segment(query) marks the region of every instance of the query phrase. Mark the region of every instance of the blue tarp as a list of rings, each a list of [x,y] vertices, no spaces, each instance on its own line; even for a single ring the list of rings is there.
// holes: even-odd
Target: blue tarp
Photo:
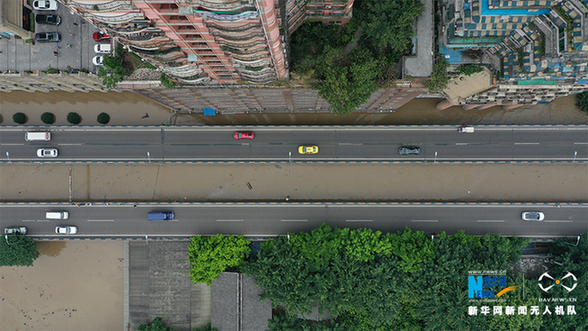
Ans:
[[[216,114],[216,110],[215,110],[211,108],[204,108],[204,116],[215,116]]]

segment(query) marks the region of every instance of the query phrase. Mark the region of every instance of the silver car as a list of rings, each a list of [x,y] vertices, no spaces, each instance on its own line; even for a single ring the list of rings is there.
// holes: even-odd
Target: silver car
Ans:
[[[66,234],[64,235],[76,234],[78,230],[76,226],[57,226],[55,229],[55,233],[58,234]]]
[[[529,221],[543,221],[545,217],[544,213],[539,211],[525,211],[527,212],[523,212],[521,215],[522,220]]]
[[[9,235],[14,234],[18,234],[25,235],[27,232],[27,228],[24,226],[16,226],[14,227],[8,227],[4,229],[4,234]]]
[[[49,157],[57,157],[58,155],[58,150],[54,148],[39,148],[37,151],[37,156],[42,158]]]

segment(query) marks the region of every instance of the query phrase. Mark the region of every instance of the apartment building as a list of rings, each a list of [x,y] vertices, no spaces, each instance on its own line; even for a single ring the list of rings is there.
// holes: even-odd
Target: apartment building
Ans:
[[[94,24],[129,50],[137,54],[184,84],[216,83],[220,84],[240,82],[261,83],[288,79],[287,44],[288,36],[307,18],[333,24],[344,24],[351,18],[353,1],[261,0],[106,0],[61,0],[69,7]]]

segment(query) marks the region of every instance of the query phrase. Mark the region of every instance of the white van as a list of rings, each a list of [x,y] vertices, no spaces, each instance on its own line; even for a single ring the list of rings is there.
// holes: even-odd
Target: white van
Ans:
[[[70,214],[66,211],[49,211],[51,212],[46,212],[46,219],[68,219],[69,215]]]
[[[474,127],[468,126],[460,126],[458,130],[459,133],[474,133]]]
[[[28,141],[50,141],[51,139],[51,133],[49,132],[25,132],[25,140]]]
[[[110,54],[112,49],[110,44],[96,44],[94,47],[94,49],[95,53],[104,54]]]

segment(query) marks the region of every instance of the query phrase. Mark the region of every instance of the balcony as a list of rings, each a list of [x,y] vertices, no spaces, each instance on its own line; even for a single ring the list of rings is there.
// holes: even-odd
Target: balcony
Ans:
[[[64,4],[70,7],[76,7],[89,12],[98,12],[123,11],[128,11],[136,9],[133,6],[131,1],[126,0],[111,1],[103,3],[97,4],[91,4],[69,0],[63,0]]]
[[[215,31],[211,31],[211,34],[215,37],[233,41],[242,41],[251,40],[256,38],[260,39],[264,39],[264,35],[263,32],[259,31],[245,34],[228,34],[220,32]]]
[[[135,12],[126,13],[118,15],[118,14],[113,16],[112,14],[104,15],[95,14],[91,13],[82,13],[83,16],[90,18],[102,23],[109,24],[118,24],[127,23],[132,21],[136,19],[145,19],[143,13]]]
[[[225,24],[221,24],[214,22],[209,22],[205,25],[210,29],[215,29],[220,31],[235,32],[245,32],[250,29],[256,29],[261,30],[262,28],[260,23],[249,23],[238,25],[233,24],[229,23]]]

